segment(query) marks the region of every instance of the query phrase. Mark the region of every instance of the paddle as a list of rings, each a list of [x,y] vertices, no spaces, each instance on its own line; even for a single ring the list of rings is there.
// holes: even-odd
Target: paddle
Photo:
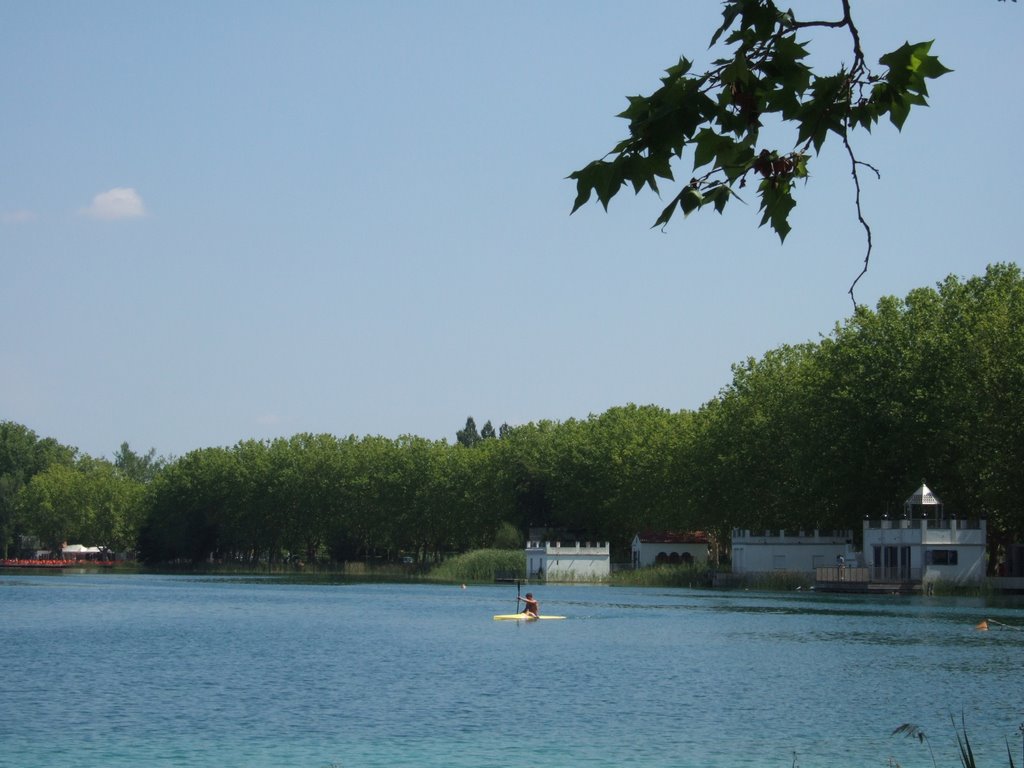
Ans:
[[[517,588],[517,599],[514,612],[517,613],[519,612],[520,594],[520,582],[517,578],[516,582]]]

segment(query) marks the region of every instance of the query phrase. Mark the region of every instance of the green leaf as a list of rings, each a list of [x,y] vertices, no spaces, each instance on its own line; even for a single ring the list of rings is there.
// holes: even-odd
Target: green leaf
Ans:
[[[654,224],[653,223],[652,228],[666,225],[671,218],[676,208],[679,204],[683,193],[681,192],[665,207]]]
[[[777,234],[783,243],[791,229],[788,220],[788,215],[796,204],[791,192],[791,184],[787,181],[776,179],[765,179],[760,183],[759,190],[761,198],[761,209],[763,213],[760,226],[768,223]]]
[[[801,61],[809,55],[803,44],[797,42],[795,35],[789,35],[776,39],[771,50],[771,55],[762,68],[765,74],[777,82],[782,90],[799,94],[803,92],[809,87],[811,76],[811,69]]]
[[[717,159],[718,167],[722,170],[730,184],[734,182],[749,170],[754,157],[753,145],[749,140],[739,142],[730,142],[728,146],[724,145],[720,147]],[[751,140],[756,140],[756,136],[752,136]]]
[[[687,75],[692,66],[692,62],[684,57],[680,57],[679,62],[666,70],[667,75],[672,79],[675,80]]]
[[[577,180],[577,196],[572,211],[573,212],[590,200],[591,193],[596,193],[606,211],[609,202],[623,182],[620,171],[621,163],[600,160],[592,162],[582,169],[571,174],[569,178]]]
[[[728,0],[725,4],[722,14],[723,18],[723,23],[715,32],[712,37],[709,48],[715,45],[723,33],[727,31],[732,26],[741,10],[742,2],[739,0]]]
[[[584,205],[590,200],[593,186],[590,180],[588,171],[590,165],[582,169],[573,173],[567,178],[576,180],[577,184],[577,195],[570,215]]]
[[[846,87],[847,75],[844,69],[835,75],[815,78],[811,90],[811,96],[802,105],[798,114],[798,144],[809,140],[813,143],[816,152],[819,152],[830,130],[840,135],[846,131],[843,118],[847,115],[841,91]]]
[[[722,73],[721,78],[723,82],[728,84],[739,83],[745,84],[750,82],[752,78],[751,72],[747,63],[746,56],[743,51],[738,51],[734,58]]]
[[[802,153],[793,153],[794,165],[793,174],[795,178],[802,178],[806,179],[809,175],[808,169],[809,155]]]
[[[679,200],[680,207],[686,216],[703,205],[704,197],[698,188],[692,186],[688,186],[680,193]]]
[[[906,43],[898,49],[882,56],[878,61],[884,66],[888,67],[889,71],[886,80],[895,87],[923,94],[927,93],[924,80],[937,78],[952,71],[941,64],[937,57],[929,55],[934,40],[914,44]]]
[[[905,122],[909,115],[911,105],[905,97],[893,99],[889,106],[889,112],[890,120],[897,129],[901,130]]]
[[[715,209],[717,213],[721,214],[729,200],[734,194],[733,190],[728,185],[722,184],[717,184],[705,191],[704,198],[704,204],[713,203]]]
[[[930,55],[932,41],[913,44],[906,43],[898,49],[882,56],[879,62],[888,68],[883,84],[873,90],[872,101],[877,101],[881,113],[889,112],[891,122],[900,130],[906,120],[912,105],[927,106],[927,80],[937,78],[952,71],[941,64],[937,57]]]
[[[733,144],[732,140],[715,132],[709,128],[705,128],[698,133],[695,138],[694,162],[693,166],[695,170],[714,161],[725,147]]]

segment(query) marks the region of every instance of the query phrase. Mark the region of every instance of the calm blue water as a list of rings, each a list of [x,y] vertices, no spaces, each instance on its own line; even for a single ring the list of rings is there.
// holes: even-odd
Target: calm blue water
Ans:
[[[1024,625],[1024,611],[1017,604],[953,598],[851,597],[551,585],[534,588],[545,612],[568,615],[568,621],[521,624],[490,619],[515,609],[515,587],[305,583],[276,580],[104,574],[29,575],[7,571],[0,578],[0,766],[227,766],[380,767],[757,766],[847,766],[932,766],[927,746],[890,732],[905,721],[923,727],[940,766],[959,765],[949,714],[965,712],[972,744],[983,765],[1006,766],[1006,737],[1021,765],[1018,726],[1024,718],[1024,632],[974,630],[982,617]]]

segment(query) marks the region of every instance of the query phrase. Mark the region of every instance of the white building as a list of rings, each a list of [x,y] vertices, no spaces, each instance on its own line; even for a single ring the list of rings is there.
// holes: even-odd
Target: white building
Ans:
[[[868,520],[864,522],[864,557],[872,582],[919,583],[926,588],[938,581],[959,585],[980,583],[985,578],[986,546],[986,521],[963,519],[945,515],[941,500],[923,483],[905,502],[903,516],[895,519]]]
[[[734,529],[732,533],[732,573],[737,574],[766,573],[778,571],[795,572],[813,576],[819,567],[836,566],[842,557],[845,567],[857,566],[857,554],[853,549],[852,531],[793,531],[777,530],[752,532],[748,530]]]
[[[526,546],[527,574],[528,578],[545,579],[551,581],[594,581],[606,579],[610,574],[610,547],[609,542],[581,545],[578,541],[571,545],[563,545],[561,541],[549,542],[529,541]]]
[[[648,567],[658,564],[683,564],[704,563],[708,562],[708,548],[709,540],[707,534],[701,531],[688,532],[642,532],[635,535],[632,544],[632,564],[634,568]]]

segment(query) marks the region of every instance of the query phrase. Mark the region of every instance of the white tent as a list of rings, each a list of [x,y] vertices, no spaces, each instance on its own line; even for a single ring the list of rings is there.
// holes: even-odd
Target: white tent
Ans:
[[[99,547],[88,547],[78,544],[72,544],[66,545],[62,548],[62,553],[66,556],[80,557],[95,554],[100,554],[101,551]]]

